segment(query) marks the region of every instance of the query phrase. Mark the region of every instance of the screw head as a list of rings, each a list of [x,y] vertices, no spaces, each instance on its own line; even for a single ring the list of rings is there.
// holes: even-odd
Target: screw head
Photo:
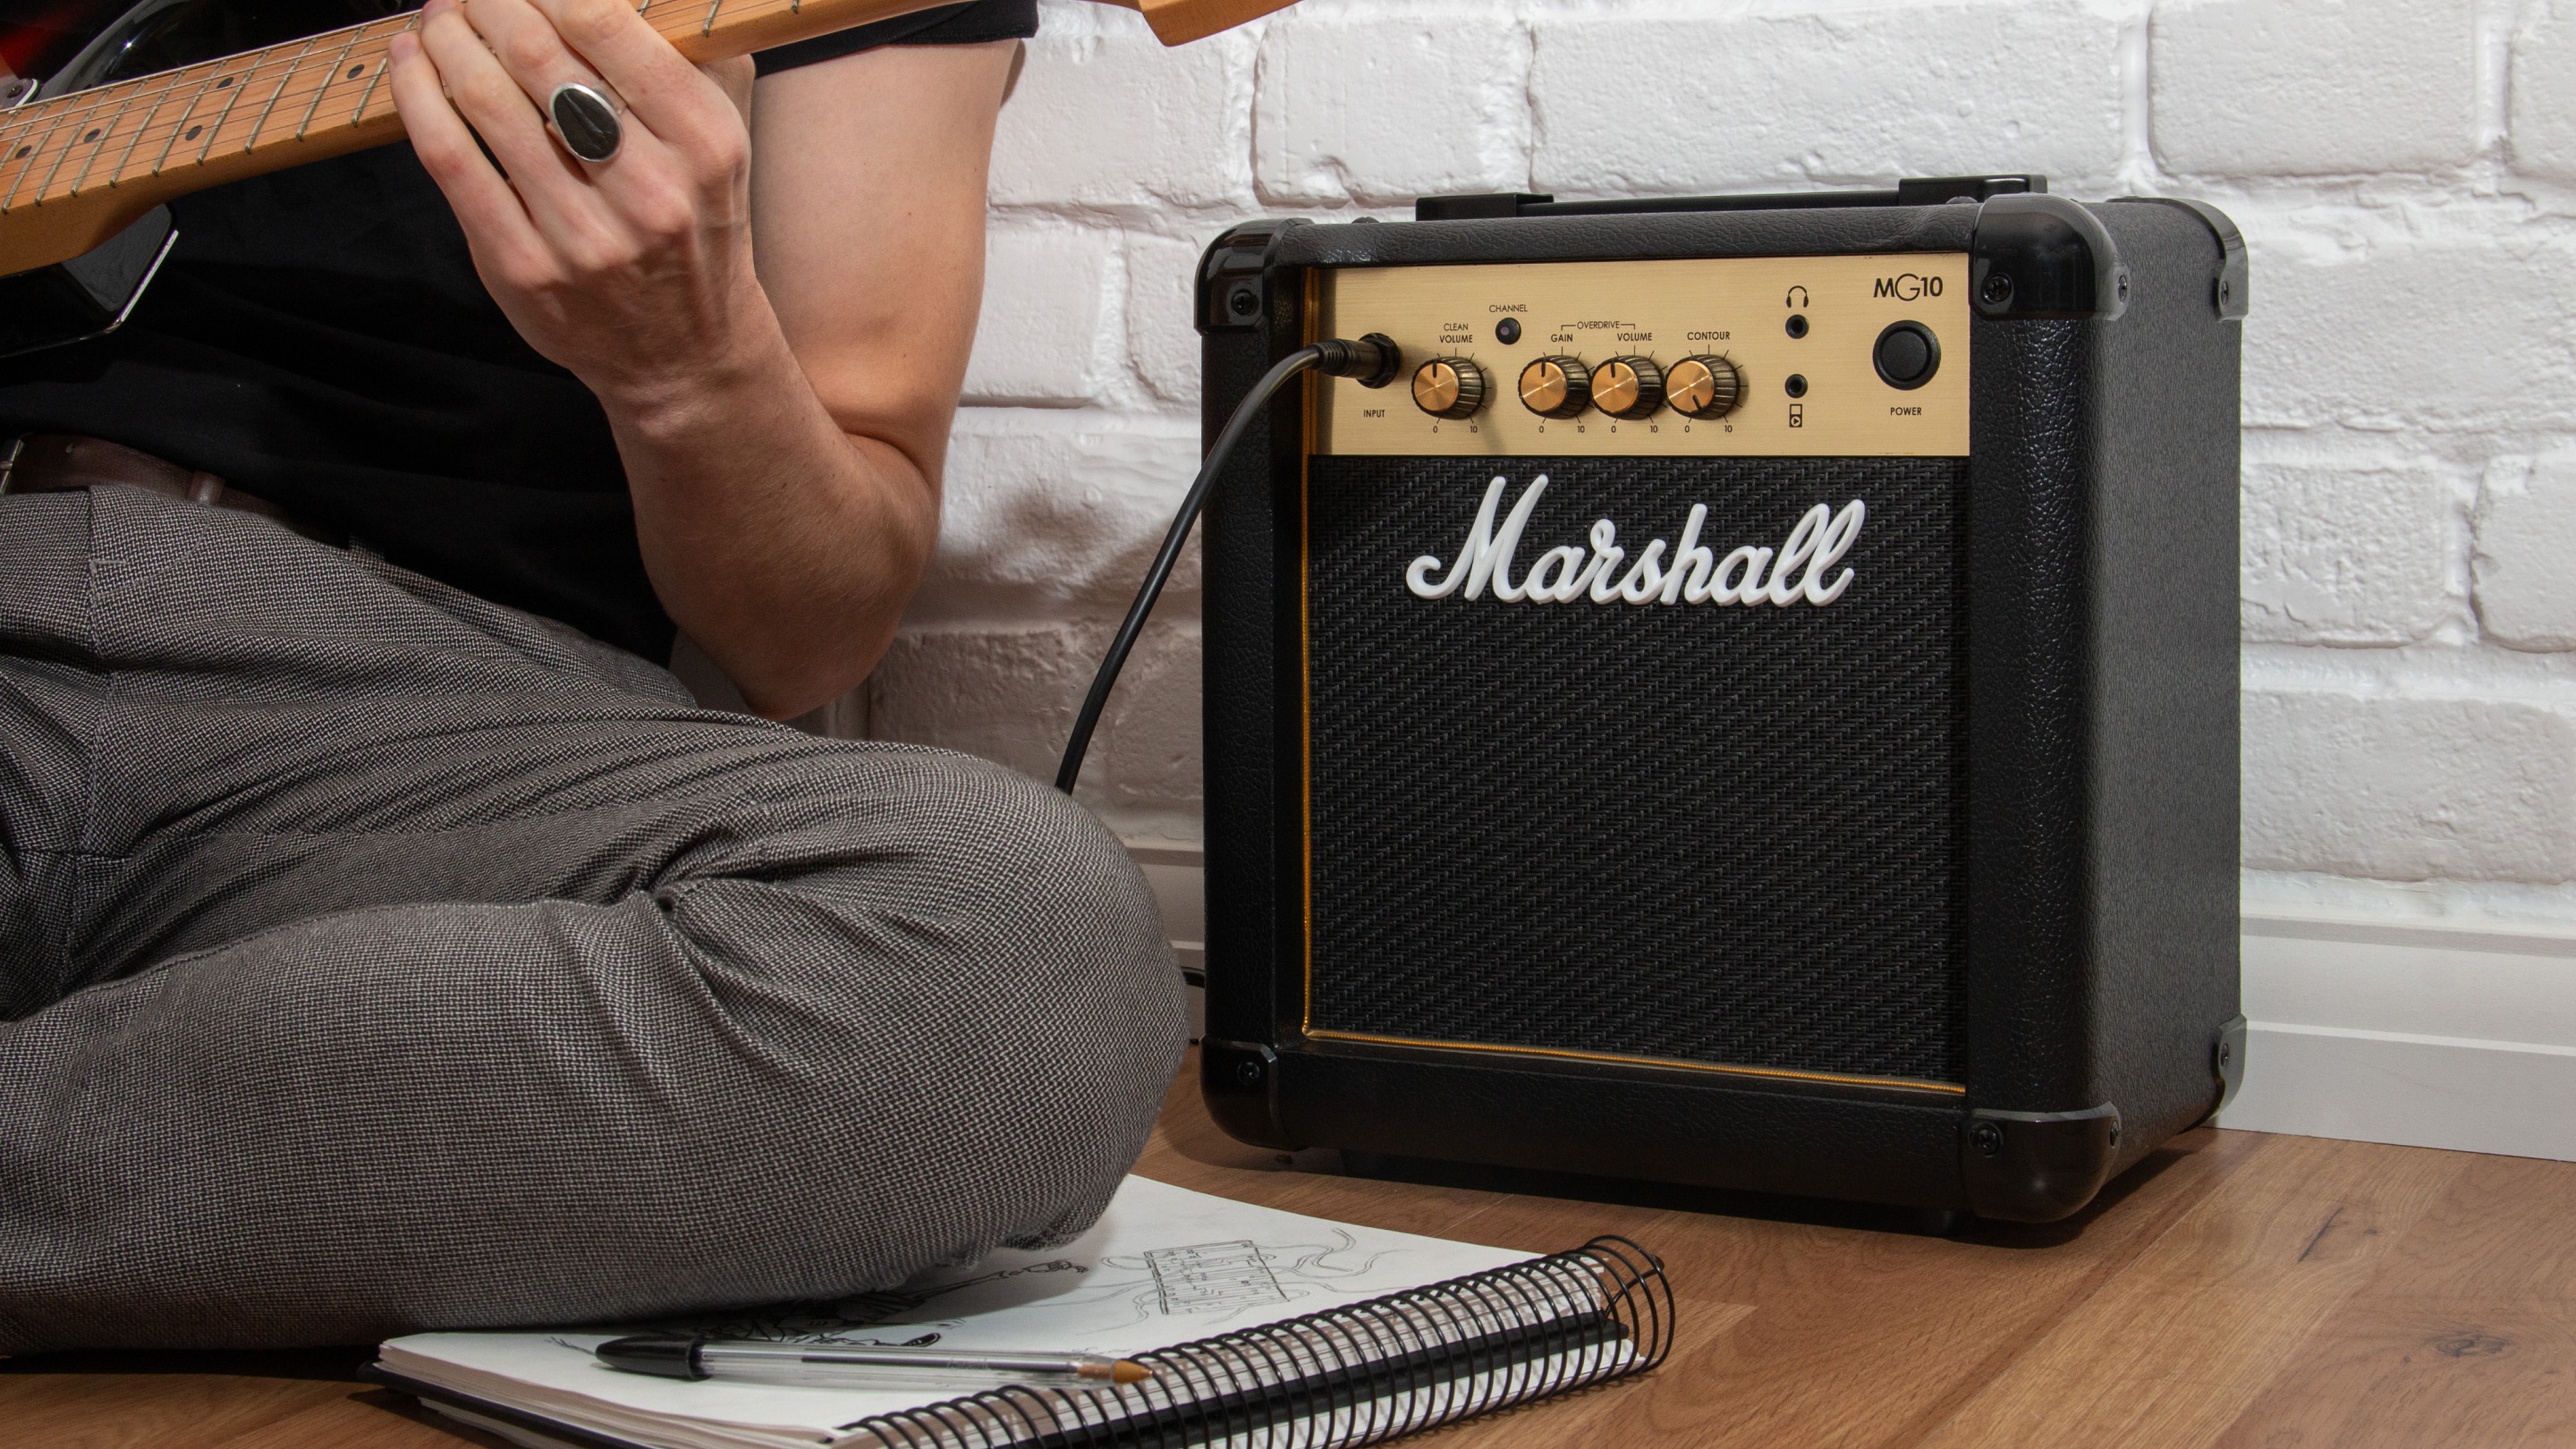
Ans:
[[[1228,303],[1229,310],[1237,317],[1249,317],[1258,310],[1260,303],[1256,291],[1248,286],[1235,288],[1230,297]]]
[[[2119,1125],[2115,1124],[2110,1127],[2108,1134],[2108,1145],[2115,1148],[2119,1145],[2121,1132]]]
[[[2232,1061],[2232,1045],[2223,1043],[2218,1047],[2218,1060],[2221,1066],[2229,1065]]]
[[[2007,274],[1996,272],[1988,275],[1982,284],[1979,294],[1989,306],[2002,306],[2010,300],[2014,290],[2012,280]]]
[[[1238,1080],[1247,1085],[1259,1083],[1263,1075],[1263,1066],[1258,1060],[1246,1059],[1238,1063],[1235,1069],[1235,1074]]]
[[[2002,1144],[2002,1134],[1999,1127],[1990,1122],[1977,1124],[1971,1129],[1970,1138],[1972,1146],[1982,1155],[1991,1157],[1999,1155]]]

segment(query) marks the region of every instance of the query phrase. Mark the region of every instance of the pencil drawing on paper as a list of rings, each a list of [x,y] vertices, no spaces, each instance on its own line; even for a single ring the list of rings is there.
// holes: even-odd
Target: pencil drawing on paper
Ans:
[[[1030,1312],[1065,1312],[1085,1332],[1111,1331],[1164,1316],[1219,1324],[1241,1313],[1314,1298],[1360,1297],[1379,1291],[1370,1276],[1379,1260],[1400,1248],[1362,1252],[1351,1236],[1335,1229],[1325,1243],[1274,1244],[1242,1239],[1154,1248],[1130,1255],[1103,1255],[1077,1288],[1027,1307]],[[959,1306],[952,1292],[943,1292],[906,1321],[947,1323],[940,1315]]]
[[[1289,1296],[1279,1283],[1262,1250],[1248,1239],[1231,1242],[1149,1250],[1142,1255],[1158,1292],[1158,1309],[1163,1315],[1230,1312],[1246,1307],[1288,1302]]]
[[[823,1344],[927,1346],[960,1327],[968,1318],[1008,1310],[1028,1332],[1089,1336],[1167,1317],[1217,1325],[1244,1313],[1312,1299],[1359,1298],[1380,1291],[1371,1274],[1379,1260],[1403,1249],[1361,1250],[1352,1235],[1335,1229],[1329,1242],[1273,1244],[1247,1238],[1145,1249],[1137,1253],[1104,1255],[1092,1263],[1056,1258],[944,1280],[936,1278],[835,1300],[790,1304],[670,1322],[662,1329],[717,1338]]]

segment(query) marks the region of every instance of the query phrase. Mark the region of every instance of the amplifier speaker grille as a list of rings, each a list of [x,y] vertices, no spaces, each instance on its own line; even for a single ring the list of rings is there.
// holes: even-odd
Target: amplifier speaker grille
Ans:
[[[1356,1036],[1582,1052],[1831,1075],[1955,1082],[1965,1080],[1961,934],[1962,743],[1959,531],[1966,459],[1406,458],[1319,456],[1309,459],[1305,530],[1310,908],[1307,1030]],[[1496,471],[1506,475],[1505,509],[1537,473],[1552,479],[1518,549],[1516,570],[1611,518],[1631,556],[1658,537],[1670,555],[1692,503],[1710,507],[1701,540],[1721,556],[1737,543],[1774,548],[1807,508],[1864,499],[1868,519],[1847,557],[1855,581],[1831,606],[1551,605],[1413,596],[1402,575],[1418,554],[1451,561]]]

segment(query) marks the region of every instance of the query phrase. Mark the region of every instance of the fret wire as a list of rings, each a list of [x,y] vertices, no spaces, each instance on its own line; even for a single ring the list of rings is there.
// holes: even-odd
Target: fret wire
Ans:
[[[18,192],[24,185],[28,176],[45,160],[46,151],[63,125],[66,117],[58,116],[46,130],[42,138],[28,148],[28,154],[7,194],[0,197],[0,215],[4,213],[15,204]]]
[[[333,85],[337,84],[341,69],[348,61],[362,36],[353,31],[349,40],[334,58],[322,84],[315,89],[313,99],[295,133],[295,139],[302,140],[309,130],[322,102]]]
[[[165,81],[159,95],[165,99],[193,76],[220,77],[224,65],[237,57],[224,57],[213,61],[170,69],[54,98],[25,108],[26,116],[12,115],[0,123],[10,131],[0,142],[0,159],[10,156],[42,127],[49,145],[52,135],[69,121],[86,120],[111,103],[123,108],[144,93],[144,87],[154,80]],[[30,166],[43,160],[42,144],[30,159]],[[256,78],[257,68],[243,73],[246,78]],[[362,31],[366,26],[343,28]]]
[[[390,57],[389,52],[385,59],[376,65],[365,89],[362,93],[348,124],[354,127],[362,122],[376,90],[390,70]]]
[[[37,102],[0,115],[0,163],[5,163],[14,153],[15,147],[35,131],[38,122],[47,113],[48,107],[45,102]]]
[[[303,50],[297,53],[257,118],[252,123],[242,151],[247,154],[257,149],[259,135],[274,112],[278,102],[303,66],[305,60],[322,39],[318,35],[307,40]]]
[[[111,176],[109,184],[113,188],[122,182],[136,150],[171,94],[177,90],[182,73],[173,71],[169,80],[156,95],[153,106],[135,132]]]
[[[72,94],[58,99],[54,104],[63,108],[54,114],[44,128],[43,138],[32,146],[1,210],[14,203],[17,188],[42,160],[54,137],[67,123],[77,129],[109,103],[118,86],[110,86]],[[42,113],[29,117],[25,129],[7,143],[11,149],[0,150],[0,156],[15,156],[15,146],[23,145],[45,118]],[[73,97],[88,97],[84,104],[73,106]],[[37,200],[41,202],[45,188],[39,187]],[[50,185],[52,175],[49,171],[46,185]],[[57,171],[62,159],[58,157],[56,163]]]
[[[91,171],[114,137],[114,132],[134,103],[143,93],[141,82],[135,82],[130,93],[118,101],[114,115],[110,117],[101,140],[85,161],[80,174],[74,178],[68,194],[76,198],[87,183]],[[109,185],[113,187],[115,179],[112,169]],[[148,112],[142,124],[149,124]],[[138,124],[137,135],[142,130]]]
[[[18,163],[0,200],[0,215],[14,208],[39,167],[46,172],[34,198],[40,204],[50,196],[86,122],[112,108],[116,111],[98,145],[73,179],[67,195],[78,196],[127,112],[148,97],[149,104],[110,175],[111,188],[128,178],[134,158],[148,141],[169,101],[197,84],[180,114],[174,117],[151,172],[162,172],[200,106],[229,74],[234,82],[194,164],[205,164],[243,94],[274,66],[283,72],[246,138],[245,152],[258,150],[265,127],[286,99],[302,97],[295,84],[332,31],[309,38],[302,49],[282,58],[272,46],[252,54],[247,67],[226,71],[240,56],[169,70],[96,90],[79,106],[70,95],[53,102],[69,108],[51,116],[43,103],[0,125],[0,168],[23,146],[30,153]],[[418,14],[410,13],[343,29],[346,39],[318,83],[293,138],[302,140],[350,58],[397,33],[418,28]],[[731,4],[736,25],[776,9],[778,0],[713,0],[698,22],[700,37],[711,36]],[[375,52],[366,58],[372,71],[348,123],[362,126],[390,68],[390,56]],[[637,15],[648,16],[662,0],[637,0]],[[801,14],[803,0],[785,0],[790,14]],[[656,32],[671,37],[661,21]]]
[[[94,104],[84,116],[73,121],[71,127],[71,138],[65,142],[47,173],[45,181],[38,186],[36,202],[41,205],[50,193],[52,186],[62,167],[68,160],[74,148],[82,143],[80,137],[88,119],[100,108]]]
[[[231,95],[207,132],[206,142],[194,164],[203,165],[210,155],[232,111],[238,104],[242,94],[248,89],[247,77],[256,73],[257,69],[266,62],[269,50],[264,48],[253,61],[242,79],[244,83],[230,86]]]
[[[149,137],[149,131],[172,96],[193,80],[197,90],[170,123],[170,133],[162,141],[162,149],[152,159],[152,168],[147,175],[159,175],[170,166],[170,153],[178,149],[178,144],[188,137],[188,119],[196,115],[196,108],[214,93],[214,83],[224,77],[224,65],[241,57],[225,58],[161,73],[167,77],[167,83],[152,107],[152,113],[126,146],[126,156],[116,164],[116,179],[123,180],[129,172],[135,151],[142,150],[142,142]],[[410,26],[410,18],[391,18],[387,21],[369,21],[361,26],[345,26],[345,31],[353,31],[350,41],[350,50],[362,39],[375,39],[365,33],[380,28],[386,35]],[[274,62],[257,59],[245,70],[233,73],[243,86],[256,81],[261,70]],[[240,93],[235,93],[227,105],[227,112],[240,98]],[[294,78],[294,64],[289,64],[289,84]],[[314,36],[315,45],[328,36]],[[216,119],[213,126],[222,126],[222,119]],[[269,52],[260,52],[261,58]],[[215,139],[209,139],[209,148]]]
[[[169,137],[155,161],[151,174],[157,176],[162,173],[195,111],[213,91],[215,81],[219,78],[220,62],[215,72],[209,72],[199,84],[180,115],[173,121]]]
[[[415,12],[400,18],[387,34],[387,55],[377,64],[347,124],[353,127],[360,125],[376,91],[390,71],[390,39],[395,34],[418,30],[419,15]]]

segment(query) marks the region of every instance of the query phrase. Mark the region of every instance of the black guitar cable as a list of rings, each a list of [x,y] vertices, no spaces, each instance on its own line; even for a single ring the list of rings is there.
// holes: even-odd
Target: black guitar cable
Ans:
[[[1238,404],[1207,453],[1140,588],[1102,660],[1068,740],[1055,784],[1065,794],[1073,791],[1098,720],[1129,655],[1161,593],[1202,508],[1206,494],[1258,412],[1291,379],[1311,368],[1330,376],[1351,377],[1370,387],[1386,387],[1401,370],[1401,353],[1392,339],[1372,332],[1357,340],[1332,339],[1298,350],[1274,365]]]

